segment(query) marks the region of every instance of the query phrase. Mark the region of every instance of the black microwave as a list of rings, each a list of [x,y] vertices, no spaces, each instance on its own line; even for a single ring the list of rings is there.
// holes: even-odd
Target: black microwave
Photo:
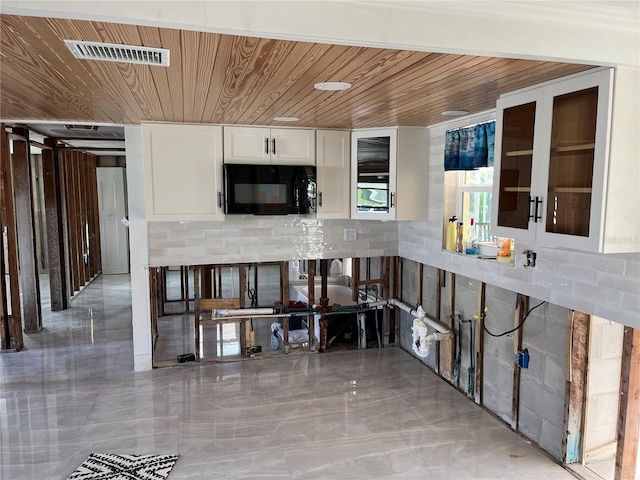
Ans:
[[[225,214],[234,214],[279,215],[294,214],[314,214],[316,210],[316,166],[276,165],[230,164],[224,164]]]

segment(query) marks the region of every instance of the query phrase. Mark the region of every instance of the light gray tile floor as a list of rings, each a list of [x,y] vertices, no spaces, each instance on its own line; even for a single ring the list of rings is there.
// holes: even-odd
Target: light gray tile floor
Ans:
[[[499,421],[473,403],[399,348],[342,351],[322,354],[294,355],[226,363],[189,364],[146,372],[133,373],[129,276],[101,276],[77,296],[70,311],[51,313],[45,305],[44,331],[26,337],[26,351],[0,355],[0,478],[10,480],[65,479],[91,452],[181,455],[169,479],[413,479],[572,479],[571,475]]]

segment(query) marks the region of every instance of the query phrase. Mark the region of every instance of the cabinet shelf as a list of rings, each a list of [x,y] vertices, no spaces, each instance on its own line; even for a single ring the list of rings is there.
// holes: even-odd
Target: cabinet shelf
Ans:
[[[591,194],[592,192],[592,188],[590,187],[556,187],[551,190],[551,193],[574,193]]]
[[[504,187],[501,191],[508,192],[513,192],[518,193],[527,192],[527,193],[531,191],[531,188],[526,186],[515,186],[513,187]]]
[[[357,174],[361,177],[381,177],[385,176],[388,177],[389,175],[389,173],[388,172],[370,173],[363,173],[361,172]]]
[[[574,152],[588,150],[595,150],[595,143],[587,143],[583,144],[564,146],[552,147],[552,151],[561,152]]]
[[[523,150],[511,151],[505,152],[505,156],[510,157],[533,155],[533,149],[528,149],[530,150]]]

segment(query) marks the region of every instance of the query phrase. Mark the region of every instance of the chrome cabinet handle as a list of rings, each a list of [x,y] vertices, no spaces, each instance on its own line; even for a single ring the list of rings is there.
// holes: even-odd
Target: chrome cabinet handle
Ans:
[[[265,138],[265,152],[268,156],[269,152],[269,139],[267,138]]]
[[[534,220],[535,222],[534,218],[535,216],[533,212],[533,206],[535,201],[533,197],[531,196],[529,196],[529,218],[528,216],[529,221]]]
[[[218,192],[218,204],[220,208],[223,208],[224,204],[224,196],[222,192]]]
[[[274,139],[276,138],[272,139],[272,154],[276,155],[276,139]]]
[[[318,203],[319,207],[322,207],[323,205],[323,196],[322,192],[319,192],[318,197],[319,202]]]
[[[393,208],[394,206],[394,200],[395,194],[393,193],[389,194],[391,195],[390,200],[390,207]]]

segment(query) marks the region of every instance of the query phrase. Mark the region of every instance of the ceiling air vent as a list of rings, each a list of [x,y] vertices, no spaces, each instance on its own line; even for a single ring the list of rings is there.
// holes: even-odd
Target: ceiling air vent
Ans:
[[[105,43],[84,41],[64,40],[65,43],[75,57],[79,59],[109,61],[151,65],[162,66],[169,67],[170,51],[166,49]]]

